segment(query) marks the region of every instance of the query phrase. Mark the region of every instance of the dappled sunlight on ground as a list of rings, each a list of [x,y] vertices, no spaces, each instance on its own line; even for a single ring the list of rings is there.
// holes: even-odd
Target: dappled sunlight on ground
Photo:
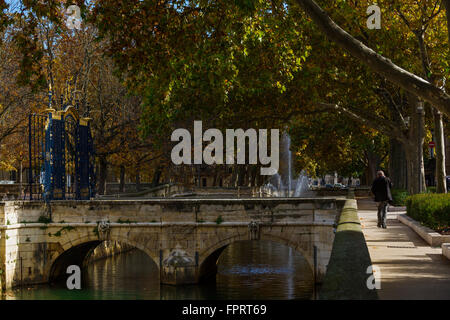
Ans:
[[[373,265],[380,267],[381,271],[381,288],[378,293],[381,299],[450,299],[450,261],[443,256],[441,247],[435,248],[431,247],[411,229],[397,220],[397,215],[406,212],[388,212],[387,223],[387,229],[377,228],[377,212],[376,203],[371,199],[364,199],[358,198],[358,212]]]

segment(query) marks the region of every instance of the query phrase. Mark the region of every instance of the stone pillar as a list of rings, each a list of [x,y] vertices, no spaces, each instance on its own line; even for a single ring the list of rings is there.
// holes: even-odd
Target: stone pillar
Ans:
[[[187,254],[178,244],[175,249],[171,252],[167,258],[163,260],[161,268],[160,281],[162,284],[179,285],[189,284],[193,284],[197,283],[197,268],[194,259]]]

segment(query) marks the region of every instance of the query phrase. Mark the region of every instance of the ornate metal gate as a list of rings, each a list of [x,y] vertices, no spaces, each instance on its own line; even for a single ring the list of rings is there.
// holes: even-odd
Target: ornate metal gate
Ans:
[[[29,199],[41,199],[46,201],[55,200],[65,200],[70,199],[83,200],[92,198],[95,194],[94,155],[93,143],[90,129],[89,118],[80,117],[75,107],[69,105],[65,110],[57,111],[49,108],[48,114],[29,114],[29,135],[28,139],[29,161],[29,184],[28,189]]]

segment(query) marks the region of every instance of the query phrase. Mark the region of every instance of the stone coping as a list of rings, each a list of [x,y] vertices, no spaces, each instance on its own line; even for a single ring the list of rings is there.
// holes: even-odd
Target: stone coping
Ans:
[[[428,243],[431,247],[438,247],[445,243],[450,242],[450,235],[442,235],[435,231],[427,227],[422,225],[417,221],[413,219],[405,214],[399,214],[397,218],[398,220],[409,227],[413,230]]]
[[[117,197],[122,197],[146,195],[146,194],[165,189],[166,188],[176,185],[177,184],[169,183],[168,184],[164,184],[149,188],[146,188],[142,190],[133,192],[123,193],[111,194],[103,195],[99,195],[100,198],[105,198],[105,199]]]
[[[442,246],[442,255],[446,257],[446,258],[450,260],[450,243],[443,243]]]
[[[374,300],[378,299],[378,293],[374,290],[370,290],[367,286],[367,280],[370,275],[366,273],[367,269],[372,263],[359,218],[357,210],[357,204],[355,199],[350,199],[346,201],[341,214],[336,232],[331,255],[324,281],[319,294],[319,299],[324,300]]]
[[[235,187],[220,187],[216,186],[212,187],[185,187],[181,184],[173,183],[164,184],[149,188],[146,188],[140,191],[131,192],[125,193],[110,194],[104,195],[98,195],[102,199],[116,198],[129,197],[136,197],[144,195],[161,190],[172,187],[180,187],[184,188],[187,192],[195,190],[202,190],[206,191],[211,190],[228,190],[238,192],[238,189]],[[251,191],[253,187],[239,187],[241,191]]]
[[[403,212],[407,210],[406,206],[393,206],[389,205],[388,208],[388,212]]]
[[[331,202],[340,202],[344,203],[346,200],[345,198],[327,197],[315,197],[311,198],[293,197],[286,198],[270,197],[255,198],[218,198],[217,199],[211,198],[202,199],[196,198],[165,198],[143,199],[123,199],[117,200],[113,199],[77,200],[55,200],[50,202],[50,205],[56,205],[60,204],[69,205],[93,205],[112,204],[117,205],[124,204],[129,205],[130,203],[143,204],[156,204],[177,203],[196,204],[196,203],[229,205],[244,203],[307,203],[316,202],[320,203]],[[44,205],[44,201],[36,200],[31,201],[23,200],[11,200],[9,201],[0,201],[0,204],[27,205]]]
[[[240,227],[249,225],[250,221],[244,222],[223,222],[219,224],[212,222],[141,222],[121,223],[113,222],[109,223],[110,227],[154,227],[177,226],[184,226],[227,227],[231,227],[235,226]],[[42,223],[25,223],[9,225],[0,225],[0,230],[9,230],[25,228],[40,228],[44,227],[48,228],[53,227],[65,227],[69,226],[74,227],[96,227],[98,224],[94,221],[89,223],[50,223],[46,224]],[[258,222],[258,226],[324,226],[333,227],[336,225],[331,221],[306,221],[302,222],[275,222],[271,223],[267,222]]]

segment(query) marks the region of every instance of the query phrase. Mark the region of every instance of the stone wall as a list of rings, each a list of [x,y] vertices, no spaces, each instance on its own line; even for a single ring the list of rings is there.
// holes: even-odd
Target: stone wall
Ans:
[[[357,197],[370,197],[371,195],[370,187],[356,187],[358,188],[340,189],[331,189],[324,188],[316,189],[314,190],[316,195],[318,196],[329,197],[336,197],[347,196],[350,190],[354,190],[353,191]]]
[[[111,182],[107,182],[106,187],[106,194],[110,195],[111,194],[118,194],[120,190],[120,183]],[[137,192],[136,184],[134,183],[125,183],[124,186],[124,193],[130,193]],[[153,184],[149,183],[141,183],[140,186],[141,190],[151,188]]]
[[[101,197],[102,199],[127,197],[137,197],[141,196],[152,197],[199,197],[206,198],[204,197],[229,198],[237,198],[260,197],[259,187],[208,187],[186,186],[181,184],[169,183],[137,192],[133,191],[118,194],[118,191]]]

